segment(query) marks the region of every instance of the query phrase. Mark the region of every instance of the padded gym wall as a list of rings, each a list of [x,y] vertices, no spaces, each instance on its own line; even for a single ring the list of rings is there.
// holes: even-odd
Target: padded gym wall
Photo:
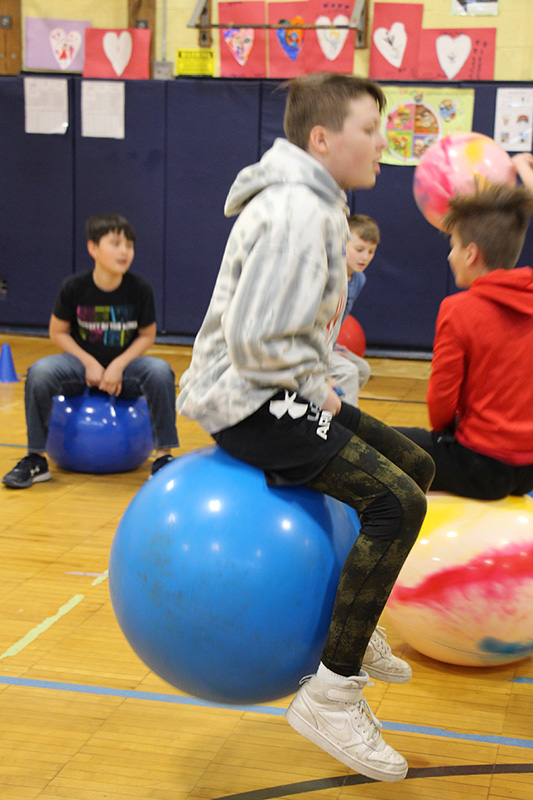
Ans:
[[[201,323],[210,298],[232,221],[223,216],[225,197],[239,169],[257,160],[283,131],[284,91],[276,91],[279,81],[181,78],[173,81],[126,81],[126,138],[122,140],[81,137],[81,78],[69,76],[70,124],[66,135],[25,135],[23,77],[0,77],[0,143],[3,160],[3,190],[0,202],[0,278],[7,280],[7,295],[0,295],[0,324],[38,328],[46,325],[61,281],[67,274],[92,266],[86,250],[84,223],[89,214],[114,210],[130,218],[137,231],[136,255],[132,268],[147,276],[154,286],[159,330],[192,340]],[[447,262],[448,238],[428,224],[416,207],[412,193],[413,167],[383,166],[375,188],[349,197],[351,210],[372,215],[380,225],[382,240],[367,274],[368,282],[353,311],[363,326],[369,348],[430,351],[432,345],[435,320],[440,300],[455,289]],[[453,85],[475,89],[474,130],[492,136],[497,83]],[[533,264],[533,234],[530,229],[519,264]]]
[[[0,279],[5,280],[7,293],[0,295],[0,323],[39,326],[47,325],[58,288],[64,276],[72,270],[73,238],[73,139],[72,124],[63,135],[25,134],[24,83],[20,77],[5,77],[0,79],[0,151],[2,158],[2,189],[0,193]]]
[[[167,119],[168,142],[166,212],[166,268],[164,321],[166,330],[193,336],[199,329],[209,302],[228,235],[234,221],[224,217],[224,204],[229,189],[240,168],[257,161],[260,124],[260,81],[188,79],[169,83]]]
[[[158,81],[125,81],[125,139],[81,137],[81,81],[74,78],[75,138],[75,154],[73,175],[76,223],[74,233],[75,248],[74,271],[90,269],[93,263],[88,255],[84,227],[87,216],[98,213],[120,213],[130,220],[136,232],[135,257],[131,268],[148,278],[153,285],[158,323],[162,328],[164,287],[164,240],[166,160],[166,85]]]

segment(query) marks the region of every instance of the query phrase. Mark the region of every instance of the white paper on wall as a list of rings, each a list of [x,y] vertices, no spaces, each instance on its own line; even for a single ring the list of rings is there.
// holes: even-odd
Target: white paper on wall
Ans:
[[[68,128],[68,101],[67,80],[55,78],[24,77],[25,124],[25,132],[33,134],[65,134]]]
[[[493,139],[507,151],[514,152],[531,151],[532,147],[533,92],[532,88],[499,88],[497,91],[494,130]]]
[[[82,80],[81,107],[82,137],[125,139],[125,85],[124,81]]]
[[[499,0],[451,0],[451,15],[458,15],[483,16],[494,16],[499,14]]]

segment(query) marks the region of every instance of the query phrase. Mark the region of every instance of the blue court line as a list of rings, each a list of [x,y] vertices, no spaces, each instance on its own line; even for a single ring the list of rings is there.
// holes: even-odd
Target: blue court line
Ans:
[[[527,677],[517,677],[515,678],[510,680],[509,682],[525,684],[533,684],[533,678]]]
[[[17,444],[0,442],[0,447],[19,448],[27,448],[27,445],[21,444]]]
[[[201,707],[226,709],[280,716],[284,715],[286,709],[274,706],[254,705],[223,704],[202,700],[197,698],[133,690],[122,690],[105,687],[66,683],[4,676],[0,676],[0,684],[37,688],[51,689],[57,691],[66,691],[104,696],[110,696]],[[423,735],[516,747],[533,749],[533,740],[523,739],[492,735],[470,734],[431,727],[389,722],[382,722],[383,729],[388,731],[413,733]],[[527,682],[532,679],[522,679]]]

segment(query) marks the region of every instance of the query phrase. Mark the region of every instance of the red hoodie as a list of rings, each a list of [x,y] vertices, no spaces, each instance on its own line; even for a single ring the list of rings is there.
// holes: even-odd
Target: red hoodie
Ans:
[[[455,439],[470,449],[512,465],[533,464],[533,268],[523,267],[511,270],[497,269],[475,280],[467,291],[445,298],[441,304],[437,320],[432,369],[428,390],[427,401],[431,425],[436,432],[451,427],[458,421]]]

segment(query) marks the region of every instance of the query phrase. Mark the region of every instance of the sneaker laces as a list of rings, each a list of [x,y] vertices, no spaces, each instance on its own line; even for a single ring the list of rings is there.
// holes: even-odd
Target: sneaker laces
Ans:
[[[387,636],[384,628],[378,625],[375,630],[376,636],[372,636],[372,641],[371,643],[375,650],[377,650],[380,656],[384,657],[388,657],[391,652],[391,648],[385,640]]]
[[[368,740],[378,744],[381,738],[382,723],[378,720],[368,704],[367,700],[363,697],[358,703],[351,705],[350,713],[358,717],[358,726]]]

